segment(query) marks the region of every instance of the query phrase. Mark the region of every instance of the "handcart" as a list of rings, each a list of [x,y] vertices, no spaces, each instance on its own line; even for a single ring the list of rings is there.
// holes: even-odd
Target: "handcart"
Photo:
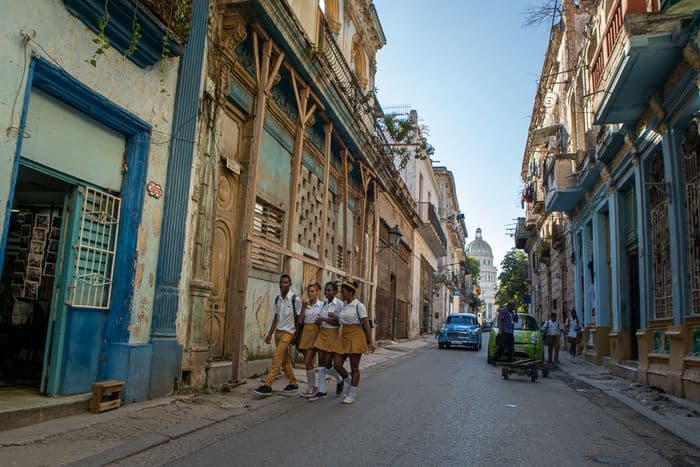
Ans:
[[[550,370],[550,365],[544,361],[528,359],[522,359],[509,362],[496,362],[495,366],[501,368],[501,374],[504,379],[508,379],[511,374],[529,376],[532,382],[535,382],[541,371],[543,377],[548,377]]]

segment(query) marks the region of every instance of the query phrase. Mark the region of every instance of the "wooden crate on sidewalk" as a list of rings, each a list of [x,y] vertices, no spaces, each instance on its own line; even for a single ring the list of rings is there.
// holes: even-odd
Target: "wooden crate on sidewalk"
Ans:
[[[89,403],[89,410],[93,413],[98,413],[117,408],[121,405],[121,393],[124,387],[124,382],[116,380],[109,380],[105,381],[97,382],[92,385],[92,397]]]

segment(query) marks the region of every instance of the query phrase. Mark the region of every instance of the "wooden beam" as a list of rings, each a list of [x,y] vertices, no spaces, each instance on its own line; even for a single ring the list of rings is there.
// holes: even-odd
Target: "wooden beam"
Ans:
[[[331,151],[333,127],[332,121],[325,124],[325,138],[324,153],[325,157],[324,178],[323,182],[324,186],[322,213],[321,235],[320,250],[319,254],[321,263],[325,265],[326,234],[328,226],[328,211],[329,185],[331,158]]]
[[[247,241],[252,244],[255,244],[265,248],[265,249],[279,254],[285,257],[296,259],[304,264],[311,265],[325,269],[332,273],[369,285],[374,285],[374,283],[365,278],[350,274],[340,268],[324,265],[318,260],[303,255],[287,249],[280,245],[265,239],[251,235],[247,236]]]
[[[225,352],[231,355],[232,363],[231,378],[232,382],[238,379],[239,372],[240,354],[243,338],[246,296],[249,274],[251,266],[251,244],[248,235],[252,228],[257,193],[258,163],[261,153],[269,87],[274,75],[270,73],[270,64],[272,57],[272,41],[268,38],[263,45],[261,56],[257,33],[253,31],[254,59],[257,72],[257,93],[254,110],[253,125],[250,152],[246,169],[242,227],[239,233],[238,241],[241,251],[236,280],[229,281],[227,318],[225,326]],[[278,69],[280,64],[284,57],[284,53],[278,52],[276,64],[273,70]]]
[[[347,149],[343,149],[341,154],[343,169],[342,167],[344,192],[343,215],[343,266],[349,271],[347,272],[352,273],[351,269],[347,268],[348,256],[347,258],[348,242],[348,226],[349,188],[348,186],[349,182],[348,159],[348,153]]]

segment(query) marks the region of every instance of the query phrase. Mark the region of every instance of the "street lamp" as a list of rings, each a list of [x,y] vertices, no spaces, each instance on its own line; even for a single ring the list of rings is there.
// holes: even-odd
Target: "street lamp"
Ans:
[[[399,246],[400,241],[403,235],[398,225],[396,225],[389,230],[389,242],[387,246],[380,247],[375,251],[378,253],[387,249],[393,249]]]
[[[389,247],[395,247],[399,245],[400,240],[403,236],[401,231],[398,225],[395,225],[389,232]]]

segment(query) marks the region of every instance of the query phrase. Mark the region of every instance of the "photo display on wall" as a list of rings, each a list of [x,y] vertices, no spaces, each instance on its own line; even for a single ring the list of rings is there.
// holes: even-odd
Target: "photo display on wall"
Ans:
[[[49,298],[56,270],[61,221],[60,211],[48,209],[40,209],[33,211],[21,211],[16,214],[16,220],[13,224],[10,234],[18,238],[16,254],[12,274],[12,296],[27,300],[40,300]]]

